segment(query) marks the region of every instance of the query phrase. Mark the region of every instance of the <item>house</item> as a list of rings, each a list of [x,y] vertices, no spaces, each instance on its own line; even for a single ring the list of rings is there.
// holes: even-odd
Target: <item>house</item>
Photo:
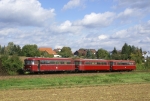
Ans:
[[[47,52],[49,54],[56,55],[56,52],[51,49],[53,48],[45,48],[43,47],[38,49],[43,52]]]
[[[74,55],[79,56],[86,56],[87,52],[87,51],[91,51],[91,53],[95,55],[96,54],[96,50],[94,49],[84,49],[82,48],[78,50],[74,53]]]
[[[150,58],[150,52],[148,51],[147,53],[145,50],[142,54],[143,58],[144,56],[144,60],[146,63],[146,59],[149,58]]]
[[[55,57],[62,57],[56,53],[56,52],[51,49],[53,48],[46,48],[42,47],[38,49],[43,52],[45,52],[43,54],[45,55],[50,54],[54,56]]]
[[[53,50],[57,53],[61,51],[61,50],[62,49],[58,48]]]

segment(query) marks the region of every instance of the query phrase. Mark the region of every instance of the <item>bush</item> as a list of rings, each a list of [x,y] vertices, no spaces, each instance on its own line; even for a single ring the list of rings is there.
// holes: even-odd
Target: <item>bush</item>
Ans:
[[[10,75],[15,75],[19,73],[18,71],[21,69],[22,69],[23,64],[21,60],[20,60],[18,56],[14,55],[9,57],[10,56],[5,55],[4,56],[0,56],[2,57],[0,58],[2,63],[2,68],[4,68],[6,72]]]
[[[139,65],[137,62],[136,66],[136,70],[144,70],[145,68],[144,64],[140,63]]]

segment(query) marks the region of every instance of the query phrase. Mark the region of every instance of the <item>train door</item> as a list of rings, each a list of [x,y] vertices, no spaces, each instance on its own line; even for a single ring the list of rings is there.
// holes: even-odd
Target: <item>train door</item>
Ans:
[[[38,71],[40,71],[40,61],[38,59],[37,64]]]
[[[114,70],[113,69],[114,62],[112,61],[110,61],[110,71]]]
[[[75,61],[75,71],[78,72],[80,68],[81,62],[82,61]]]

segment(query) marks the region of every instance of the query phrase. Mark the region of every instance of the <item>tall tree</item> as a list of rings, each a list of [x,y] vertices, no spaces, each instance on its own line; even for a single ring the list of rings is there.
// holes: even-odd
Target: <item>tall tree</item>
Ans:
[[[13,55],[14,51],[13,52],[14,44],[13,42],[9,42],[6,48],[6,53],[10,54],[8,55]]]
[[[121,55],[122,59],[126,60],[129,59],[130,59],[131,50],[131,46],[126,43],[125,43],[122,48]]]
[[[40,51],[38,50],[38,46],[36,45],[25,45],[24,47],[23,45],[22,51],[22,55],[25,56],[29,57],[40,56]]]
[[[72,52],[70,47],[63,47],[61,51],[60,50],[59,55],[61,55],[63,57],[71,57],[72,56]]]
[[[1,55],[2,48],[1,44],[0,47],[0,53]]]
[[[91,59],[92,57],[92,52],[89,50],[87,50],[86,58],[87,58]]]
[[[114,46],[114,51],[113,49],[112,54],[117,54],[117,51],[115,47]]]
[[[109,52],[101,48],[100,50],[99,48],[96,54],[98,59],[107,59],[109,55]]]

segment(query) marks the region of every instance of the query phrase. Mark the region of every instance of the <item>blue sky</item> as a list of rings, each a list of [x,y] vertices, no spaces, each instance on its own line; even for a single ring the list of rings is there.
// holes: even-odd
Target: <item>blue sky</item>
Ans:
[[[58,0],[0,0],[0,45],[3,46],[8,44],[8,42],[15,42],[13,43],[22,46],[29,44],[36,44],[40,47],[51,47],[52,49],[59,48],[66,46],[71,48],[73,52],[81,48],[95,49],[97,50],[101,48],[111,51],[116,47],[119,51],[125,43],[139,47],[146,51],[150,51],[150,0]]]

